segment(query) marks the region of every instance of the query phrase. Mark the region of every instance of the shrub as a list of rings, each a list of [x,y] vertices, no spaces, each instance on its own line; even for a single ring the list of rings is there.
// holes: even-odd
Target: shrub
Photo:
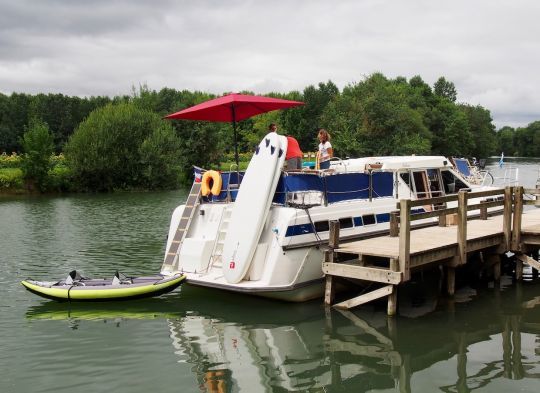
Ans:
[[[130,103],[121,103],[116,105],[110,104],[91,113],[86,120],[81,123],[65,147],[66,163],[71,170],[74,179],[81,188],[99,191],[145,187],[154,188],[166,187],[175,183],[176,177],[173,166],[179,156],[176,137],[173,132],[171,126],[156,114]]]
[[[14,151],[11,155],[7,155],[5,152],[0,155],[0,168],[20,168],[21,164],[22,157],[16,153]]]
[[[21,167],[24,179],[30,184],[34,184],[38,190],[43,191],[47,180],[48,171],[52,168],[51,156],[54,150],[54,146],[53,137],[49,130],[47,124],[39,120],[32,120],[28,129],[24,134],[21,143],[24,152],[21,163]]]
[[[23,175],[21,169],[0,169],[0,189],[19,189],[23,188]]]

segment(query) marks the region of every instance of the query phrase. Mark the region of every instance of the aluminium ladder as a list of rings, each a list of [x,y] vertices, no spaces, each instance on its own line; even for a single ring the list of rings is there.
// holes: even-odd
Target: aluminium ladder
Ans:
[[[187,199],[183,212],[173,239],[169,248],[166,252],[165,258],[161,270],[173,272],[175,268],[178,269],[177,265],[179,252],[193,218],[196,207],[200,204],[201,187],[201,183],[194,182]]]

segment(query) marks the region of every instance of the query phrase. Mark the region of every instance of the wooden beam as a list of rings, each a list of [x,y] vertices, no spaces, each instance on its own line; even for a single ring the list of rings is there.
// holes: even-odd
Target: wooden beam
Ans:
[[[503,222],[503,231],[504,235],[505,251],[509,251],[511,247],[512,221],[512,216],[513,194],[513,187],[505,187],[504,199]]]
[[[387,310],[387,314],[388,316],[392,316],[396,315],[397,309],[397,285],[392,292],[388,297]],[[399,263],[397,259],[392,258],[391,260],[390,258],[390,270],[393,271],[398,271],[399,269]]]
[[[373,291],[334,305],[335,308],[342,309],[349,309],[361,305],[388,295],[392,293],[393,289],[393,285],[388,285]]]
[[[533,258],[530,257],[524,254],[517,254],[516,257],[518,259],[522,262],[525,263],[538,271],[540,271],[540,262],[539,262]]]
[[[329,247],[333,249],[339,248],[340,224],[341,223],[337,220],[331,220],[329,223]]]
[[[447,291],[450,296],[453,296],[455,292],[455,268],[450,266],[447,266]]]
[[[511,251],[520,251],[521,232],[521,228],[523,209],[523,187],[516,187],[514,195],[514,210],[512,230],[512,238]]]
[[[396,272],[384,269],[360,266],[341,263],[323,263],[323,272],[328,275],[332,275],[368,281],[392,284],[399,284],[402,280],[402,272]]]
[[[330,275],[326,275],[325,295],[325,299],[324,301],[325,305],[331,305],[334,300],[335,290],[334,286],[333,277]]]
[[[397,211],[393,211],[391,212],[390,213],[390,231],[389,235],[392,237],[397,237],[399,234],[399,212]]]
[[[457,217],[458,221],[457,236],[458,250],[458,254],[460,258],[460,264],[465,264],[467,256],[467,202],[468,196],[466,191],[460,190],[458,194],[458,210]]]
[[[411,234],[410,227],[410,220],[411,200],[400,200],[400,211],[399,242],[399,269],[403,276],[403,281],[408,281],[410,278],[410,238]]]

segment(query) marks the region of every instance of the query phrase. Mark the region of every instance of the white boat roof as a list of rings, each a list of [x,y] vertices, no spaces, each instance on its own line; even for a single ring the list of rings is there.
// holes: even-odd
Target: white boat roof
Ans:
[[[332,161],[331,167],[337,171],[362,171],[366,169],[370,166],[373,168],[379,168],[382,170],[387,170],[412,169],[416,168],[420,169],[431,168],[439,168],[452,167],[452,165],[446,157],[442,156],[418,156],[412,155],[410,156],[391,156],[369,157],[349,159],[338,161]]]

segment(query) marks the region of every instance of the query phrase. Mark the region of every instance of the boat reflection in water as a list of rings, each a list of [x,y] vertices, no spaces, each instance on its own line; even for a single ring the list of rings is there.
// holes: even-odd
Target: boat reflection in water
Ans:
[[[437,296],[435,301],[419,288],[411,290],[411,294],[400,298],[400,317],[388,318],[384,311],[385,304],[376,304],[350,312],[327,309],[318,301],[299,304],[292,304],[235,295],[224,296],[223,292],[191,287],[179,296],[131,303],[75,305],[48,303],[30,308],[26,317],[33,319],[66,319],[74,330],[88,320],[112,321],[129,330],[121,321],[132,319],[162,319],[169,327],[162,334],[170,336],[179,365],[171,366],[184,376],[193,372],[193,385],[184,387],[186,391],[229,392],[312,391],[426,391],[467,392],[485,387],[486,391],[536,391],[540,374],[540,298],[537,283],[523,283],[497,289],[492,288],[468,289],[456,293],[453,301]],[[165,359],[168,348],[157,348],[155,341],[151,346]],[[152,344],[152,337],[141,338]],[[160,345],[167,341],[156,338]]]
[[[169,320],[172,342],[180,362],[193,363],[198,385],[211,392],[248,391],[374,391],[424,391],[467,392],[486,386],[496,392],[499,386],[505,386],[500,391],[514,390],[535,391],[540,373],[540,297],[534,297],[534,286],[506,288],[504,295],[498,289],[483,290],[478,293],[470,288],[460,293],[451,301],[445,300],[431,313],[432,303],[426,302],[411,308],[424,309],[428,314],[416,319],[407,317],[387,318],[383,310],[368,308],[354,312],[326,309],[318,303],[305,304],[297,308],[277,303],[263,303],[256,309],[240,302],[207,312],[202,309],[177,320]],[[464,304],[472,296],[475,301]]]

